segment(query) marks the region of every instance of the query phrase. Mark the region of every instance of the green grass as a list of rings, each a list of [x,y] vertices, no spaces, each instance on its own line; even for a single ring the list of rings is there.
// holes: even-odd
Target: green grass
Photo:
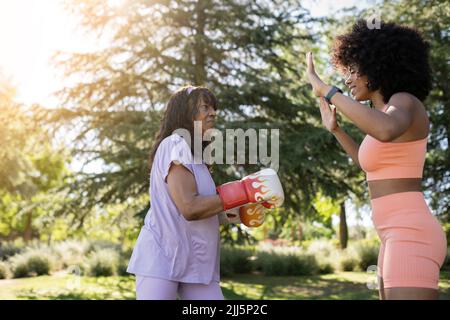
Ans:
[[[242,275],[223,278],[221,284],[226,299],[265,299],[270,300],[283,299],[325,299],[329,300],[344,299],[378,299],[378,291],[368,289],[366,283],[372,281],[374,276],[361,272],[343,272],[339,273],[310,277],[306,276],[298,277],[267,277],[256,275]],[[104,300],[127,299],[135,299],[135,288],[134,277],[77,277],[73,275],[61,275],[44,276],[29,278],[0,280],[0,300],[13,299],[100,299]],[[450,271],[441,272],[440,291],[440,299],[450,299]]]

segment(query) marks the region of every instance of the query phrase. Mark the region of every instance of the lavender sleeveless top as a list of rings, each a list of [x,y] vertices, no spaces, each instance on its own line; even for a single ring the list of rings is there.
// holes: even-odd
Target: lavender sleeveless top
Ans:
[[[212,281],[219,281],[220,248],[219,233],[219,219],[217,215],[205,219],[193,221],[187,221],[177,208],[170,195],[166,180],[171,163],[182,164],[194,175],[199,195],[216,195],[216,186],[205,163],[195,165],[191,151],[186,141],[176,133],[162,140],[157,150],[151,170],[150,179],[150,187],[151,207],[148,212],[133,251],[128,267],[127,272],[140,275],[188,283],[195,283],[208,284]]]

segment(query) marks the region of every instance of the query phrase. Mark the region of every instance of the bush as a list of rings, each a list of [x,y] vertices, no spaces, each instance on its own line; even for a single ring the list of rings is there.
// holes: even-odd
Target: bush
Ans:
[[[8,264],[4,262],[0,261],[0,279],[6,279],[10,277],[10,270]]]
[[[318,266],[320,275],[321,274],[329,274],[334,273],[335,269],[333,265],[333,263],[328,260],[323,260],[325,261],[318,261]]]
[[[450,222],[447,222],[442,224],[443,229],[446,235],[447,240],[447,244],[450,245]]]
[[[326,274],[333,273],[335,269],[332,261],[334,256],[336,256],[338,250],[334,244],[329,240],[320,239],[318,240],[309,241],[306,252],[315,257],[317,261],[320,274]]]
[[[7,242],[0,244],[0,261],[5,261],[9,259],[11,257],[24,251],[24,247],[23,243],[19,242]]]
[[[46,250],[30,249],[25,252],[21,254],[15,256],[10,259],[14,278],[28,277],[31,276],[48,275],[53,268],[54,262],[54,257]]]
[[[257,252],[256,268],[261,271],[267,276],[290,276],[313,275],[317,274],[319,271],[318,263],[313,255],[305,254],[281,254],[273,252]]]
[[[358,266],[361,271],[366,271],[369,266],[373,265],[377,265],[378,256],[379,250],[379,244],[373,241],[364,240],[357,243],[352,247],[355,253],[356,257],[358,261]]]
[[[128,264],[130,260],[133,250],[133,248],[130,248],[126,249],[122,249],[119,256],[119,260],[117,270],[118,275],[121,276],[130,276],[131,274],[127,272]]]
[[[53,251],[58,258],[61,264],[61,268],[73,268],[77,267],[82,269],[89,249],[90,248],[89,243],[85,241],[67,240],[68,241],[59,242],[53,245],[52,248]]]
[[[28,267],[30,272],[34,273],[39,276],[40,275],[47,275],[50,273],[51,267],[51,263],[49,258],[45,256],[34,255],[30,255],[28,259]]]
[[[25,260],[23,259],[19,260],[15,260],[13,263],[12,268],[13,278],[20,278],[29,277],[29,271],[28,266]]]
[[[235,274],[242,274],[249,273],[254,270],[252,263],[252,256],[254,256],[254,250],[245,247],[239,248],[236,247],[222,246],[220,252],[220,270],[221,276],[229,276]]]
[[[103,250],[108,250],[118,252],[122,251],[121,250],[121,246],[112,242],[103,240],[99,240],[95,241],[90,241],[87,246],[86,248],[86,252],[88,253],[95,252],[99,252]]]
[[[103,249],[91,253],[88,259],[88,273],[92,276],[96,277],[105,276],[112,276],[117,274],[119,259],[118,253],[114,250],[110,249]]]
[[[359,264],[358,260],[354,255],[347,252],[348,251],[343,251],[340,256],[339,259],[339,269],[342,271],[356,271],[358,268]]]
[[[121,258],[120,259],[117,268],[117,274],[120,276],[130,276],[131,274],[127,272],[128,264],[129,260],[128,260]]]
[[[308,243],[307,252],[311,254],[325,257],[329,257],[333,253],[337,251],[337,248],[332,244],[330,240],[327,240],[322,239],[318,240],[314,240]]]
[[[450,247],[447,247],[447,255],[444,261],[443,266],[446,269],[450,269]]]

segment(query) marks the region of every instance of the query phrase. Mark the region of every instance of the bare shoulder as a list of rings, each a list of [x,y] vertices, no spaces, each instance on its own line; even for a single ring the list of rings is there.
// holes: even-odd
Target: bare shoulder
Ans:
[[[413,95],[409,93],[405,92],[399,92],[394,94],[393,94],[389,100],[388,103],[390,107],[392,106],[399,109],[412,112],[416,108],[417,108],[419,102],[421,104],[420,100],[419,100]]]
[[[421,100],[409,93],[405,92],[398,92],[391,96],[388,103],[389,104],[388,113],[394,114],[397,113],[403,117],[407,117],[410,118],[411,123],[413,131],[417,133],[421,137],[429,132],[429,121],[427,113],[424,105]]]

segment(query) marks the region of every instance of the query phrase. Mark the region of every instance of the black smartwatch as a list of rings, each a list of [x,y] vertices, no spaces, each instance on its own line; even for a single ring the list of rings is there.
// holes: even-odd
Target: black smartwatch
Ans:
[[[336,86],[332,86],[332,87],[328,93],[327,93],[325,97],[324,97],[327,102],[329,103],[327,104],[332,104],[331,101],[332,96],[338,92],[343,93],[343,91],[337,87]]]

